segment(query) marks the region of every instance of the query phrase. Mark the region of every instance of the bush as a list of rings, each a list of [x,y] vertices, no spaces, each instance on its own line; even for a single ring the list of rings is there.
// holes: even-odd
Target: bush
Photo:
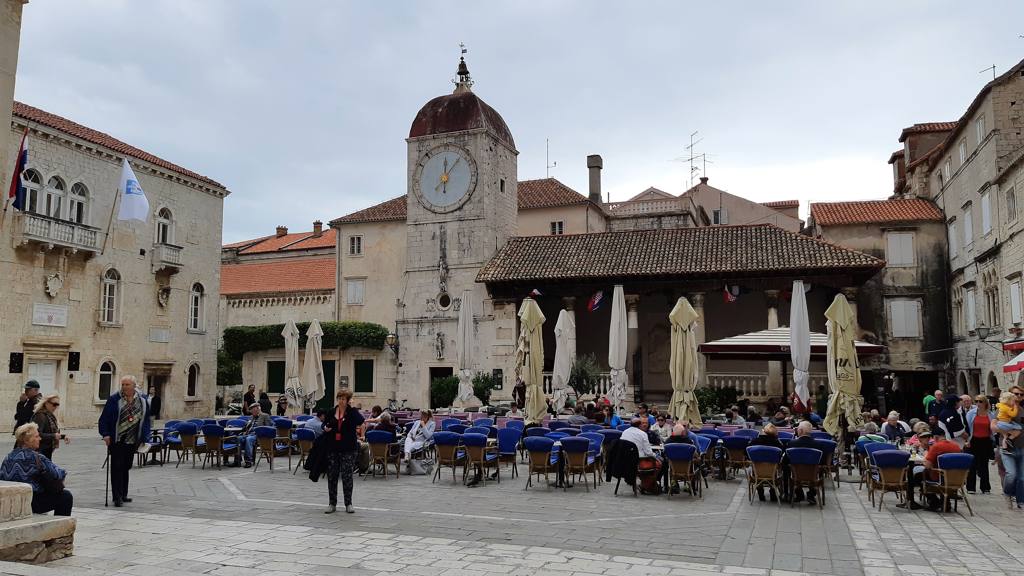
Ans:
[[[479,372],[473,378],[472,383],[474,395],[481,401],[483,405],[489,405],[491,393],[497,382],[491,373]]]
[[[591,353],[586,355],[575,358],[571,367],[568,385],[573,389],[576,394],[577,398],[590,393],[596,387],[601,375],[601,369],[597,362],[595,355]]]
[[[324,333],[322,340],[322,348],[335,348],[345,349],[353,347],[359,347],[371,349],[383,349],[388,329],[378,324],[352,321],[322,322],[321,327]],[[225,329],[223,335],[223,348],[232,359],[241,360],[246,352],[284,348],[284,339],[281,334],[285,324],[255,326],[238,326]],[[309,325],[308,321],[296,324],[300,334],[299,341],[300,349],[306,345],[305,333]]]
[[[222,348],[217,350],[217,379],[216,384],[219,386],[229,386],[240,385],[243,383],[241,362],[232,357]]]
[[[459,381],[456,375],[432,379],[430,387],[430,396],[431,408],[451,407],[458,392]]]
[[[696,396],[701,413],[705,415],[720,413],[737,403],[738,393],[736,389],[731,387],[725,388],[700,387],[694,391]]]

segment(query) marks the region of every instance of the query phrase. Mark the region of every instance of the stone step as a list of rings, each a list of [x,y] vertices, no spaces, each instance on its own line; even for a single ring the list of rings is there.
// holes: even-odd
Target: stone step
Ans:
[[[0,560],[38,564],[69,556],[73,553],[73,538],[77,521],[72,517],[54,516],[41,514],[0,523]]]
[[[32,514],[31,504],[33,493],[31,485],[19,482],[0,481],[0,523],[30,517]]]

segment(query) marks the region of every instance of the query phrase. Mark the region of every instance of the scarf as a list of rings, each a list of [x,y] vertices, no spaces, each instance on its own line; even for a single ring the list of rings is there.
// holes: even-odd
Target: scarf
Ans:
[[[344,420],[344,412],[339,403],[336,413],[337,427],[335,434],[335,440],[340,442],[342,438],[341,428],[343,424]]]
[[[129,401],[122,397],[119,403],[121,404],[117,426],[117,441],[130,444],[138,441],[138,431],[139,421],[142,415],[142,400],[137,392],[131,401]]]

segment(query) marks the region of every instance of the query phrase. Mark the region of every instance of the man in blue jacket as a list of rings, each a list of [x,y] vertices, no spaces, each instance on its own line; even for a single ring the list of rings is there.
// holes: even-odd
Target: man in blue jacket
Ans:
[[[137,381],[134,376],[128,375],[120,379],[121,391],[108,397],[98,423],[99,432],[108,448],[110,481],[115,508],[133,500],[128,495],[129,471],[132,465],[133,457],[141,443],[146,441],[150,433],[149,400],[137,387]]]

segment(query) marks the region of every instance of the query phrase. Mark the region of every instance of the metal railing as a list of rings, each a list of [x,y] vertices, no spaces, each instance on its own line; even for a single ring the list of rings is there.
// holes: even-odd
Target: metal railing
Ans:
[[[611,213],[615,215],[634,215],[671,212],[676,212],[682,210],[682,203],[676,197],[671,199],[644,200],[634,201],[614,202],[605,204],[605,208]]]
[[[159,243],[154,245],[153,254],[154,269],[169,268],[180,268],[182,265],[181,253],[182,254],[182,247],[170,244]]]
[[[52,245],[93,252],[98,252],[100,248],[100,230],[96,228],[77,223],[31,213],[23,213],[21,217],[21,230],[23,237],[26,241],[40,242]]]

